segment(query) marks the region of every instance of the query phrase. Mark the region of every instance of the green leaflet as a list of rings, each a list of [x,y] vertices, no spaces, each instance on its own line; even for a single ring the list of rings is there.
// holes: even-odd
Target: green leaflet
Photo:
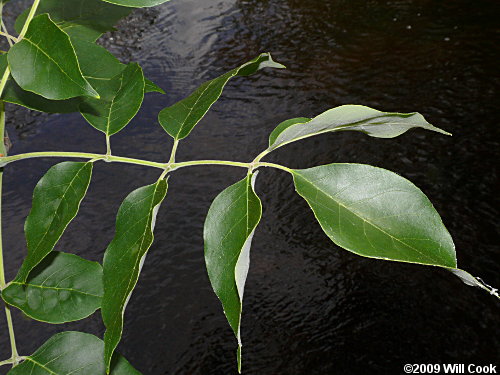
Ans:
[[[450,134],[428,123],[421,114],[415,112],[411,113],[395,113],[383,112],[367,107],[359,105],[344,105],[329,110],[308,121],[285,125],[281,124],[271,133],[269,149],[270,151],[289,143],[302,139],[327,132],[347,130],[352,130],[364,132],[372,137],[385,138],[392,138],[401,135],[411,128],[418,127],[448,135]],[[287,120],[292,121],[297,119]]]
[[[105,364],[109,368],[110,359],[122,336],[124,311],[133,290],[137,282],[146,254],[153,241],[153,232],[159,207],[167,192],[167,182],[162,179],[154,184],[139,188],[128,195],[121,205],[117,215],[115,237],[106,250],[103,263],[104,277],[104,294],[101,311],[106,330],[104,337],[105,347]]]
[[[100,308],[103,291],[102,274],[101,264],[83,259],[75,255],[59,252],[52,252],[43,259],[31,272],[26,282],[13,281],[1,294],[5,302],[20,309],[28,316],[36,320],[56,324],[79,320],[88,316]]]
[[[85,195],[91,179],[93,162],[63,162],[54,166],[43,176],[34,189],[32,208],[26,220],[25,231],[28,249],[28,253],[15,279],[16,282],[26,283],[29,272],[50,253],[68,225],[77,214],[80,204]]]
[[[354,253],[367,257],[454,268],[457,266],[455,250],[452,238],[443,224],[440,217],[426,196],[413,184],[395,173],[368,165],[356,164],[331,164],[292,172],[297,192],[308,202],[321,226],[330,239],[339,246]]]
[[[42,0],[37,9],[36,15],[48,13],[57,26],[69,35],[71,39],[76,38],[94,42],[104,33],[113,30],[113,26],[122,18],[126,17],[131,11],[131,9],[114,5],[100,0]],[[15,29],[19,34],[29,13],[29,8],[17,18],[15,25]]]
[[[82,75],[73,47],[68,36],[52,22],[47,14],[41,14],[32,20],[24,38],[10,49],[7,56],[13,78],[22,89],[36,93],[48,99],[59,100],[80,96],[100,97]]]
[[[23,106],[33,110],[50,113],[66,113],[77,112],[81,101],[81,97],[74,98],[63,100],[50,100],[34,93],[22,89],[10,75],[2,94],[2,100],[6,101],[6,102]],[[0,55],[0,73],[2,76],[7,66],[7,55]]]
[[[241,373],[241,345],[240,328],[244,288],[249,267],[250,246],[256,227],[261,219],[262,211],[261,201],[255,193],[253,188],[256,175],[247,175],[247,177],[222,191],[214,200],[208,212],[204,227],[204,238],[205,260],[210,281],[217,296],[221,300],[226,317],[238,341],[238,368]]]
[[[158,118],[161,125],[167,133],[177,140],[187,137],[197,124],[204,116],[213,104],[217,101],[221,94],[223,89],[228,81],[235,76],[248,76],[265,67],[284,68],[284,66],[273,61],[270,53],[264,53],[256,58],[210,81],[204,83],[190,95],[186,98],[169,107],[163,109],[159,114]]]
[[[102,87],[97,86],[102,99],[85,98],[80,106],[80,111],[85,119],[94,127],[107,135],[112,135],[118,132],[125,127],[136,114],[140,108],[144,97],[144,90],[145,86],[144,77],[141,67],[135,63],[131,63],[121,73],[106,82]]]
[[[89,334],[80,332],[68,331],[54,335],[48,340],[22,363],[18,365],[8,372],[8,375],[78,375],[105,375],[104,354],[103,356],[104,345],[101,339]],[[113,358],[113,368],[110,375],[140,375],[140,373],[131,366],[126,359],[121,356],[117,355]]]
[[[96,90],[101,96],[112,88],[112,81],[110,86],[110,81],[128,66],[121,63],[108,51],[103,47],[92,42],[76,38],[75,37],[72,41],[80,66],[83,76]],[[33,110],[50,113],[71,113],[80,111],[80,105],[85,98],[79,97],[63,100],[50,100],[34,93],[24,90],[10,77],[9,77],[1,99],[7,102],[23,106]],[[165,93],[162,89],[146,78],[144,89],[145,93],[152,92]],[[0,73],[3,73],[7,65],[7,55],[0,55]]]
[[[152,7],[166,2],[170,0],[102,0],[104,1],[126,7]]]

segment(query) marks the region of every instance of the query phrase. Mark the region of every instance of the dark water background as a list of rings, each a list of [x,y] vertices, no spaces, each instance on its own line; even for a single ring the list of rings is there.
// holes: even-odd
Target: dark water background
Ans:
[[[454,134],[453,138],[417,129],[393,140],[374,139],[359,133],[330,134],[289,145],[268,158],[299,169],[332,162],[368,163],[395,171],[421,187],[435,205],[456,242],[459,266],[500,287],[498,268],[498,169],[500,134],[498,116],[499,9],[497,0],[400,0],[392,1],[342,0],[176,0],[156,8],[138,11],[122,23],[121,30],[102,39],[124,62],[139,61],[148,76],[165,89],[168,95],[150,94],[136,119],[112,141],[115,154],[165,161],[172,142],[155,121],[158,111],[190,93],[195,87],[264,51],[271,51],[276,60],[289,66],[285,71],[268,70],[251,77],[232,80],[221,99],[179,149],[178,160],[214,158],[249,161],[266,146],[268,134],[278,122],[291,117],[314,116],[331,107],[347,103],[362,104],[389,111],[420,111],[434,124]],[[256,189],[263,201],[264,215],[254,240],[242,322],[244,374],[400,374],[404,363],[499,363],[499,301],[480,290],[468,287],[446,271],[429,267],[365,259],[335,247],[323,233],[305,203],[294,192],[290,176],[278,171],[266,170],[261,172]],[[199,167],[180,170],[171,177],[169,194],[159,214],[154,242],[126,314],[124,337],[119,349],[143,374],[234,374],[236,342],[208,282],[203,259],[202,226],[208,207],[217,193],[243,176],[245,171],[226,167]],[[119,204],[131,190],[154,181],[159,172],[140,167],[97,163],[91,187],[78,215],[56,248],[99,261],[114,232],[114,220]],[[104,138],[78,115],[46,116],[9,106],[8,129],[14,144],[11,153],[48,150],[104,152]],[[4,238],[8,279],[12,279],[26,252],[22,223],[29,212],[32,189],[56,159],[22,161],[6,168],[4,178]],[[69,329],[104,334],[99,312],[86,320],[58,327],[30,321],[15,313],[16,333],[21,354],[29,354],[56,332]],[[2,360],[9,352],[4,320],[0,322]],[[9,21],[20,8],[14,4],[7,8]]]

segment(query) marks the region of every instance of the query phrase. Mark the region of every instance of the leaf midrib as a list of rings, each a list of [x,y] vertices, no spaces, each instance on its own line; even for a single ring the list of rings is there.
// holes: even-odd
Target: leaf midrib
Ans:
[[[386,235],[392,239],[406,246],[419,254],[425,258],[429,259],[433,262],[437,263],[441,263],[442,261],[433,258],[421,252],[417,249],[387,232],[369,220],[362,217],[360,213],[357,212],[346,206],[339,201],[335,199],[335,197],[329,194],[318,187],[301,175],[297,173],[302,179],[314,188],[323,194],[328,197],[333,201],[346,210],[352,213],[360,219]]]
[[[93,294],[91,293],[84,292],[80,290],[71,288],[58,287],[46,286],[36,284],[19,282],[13,280],[10,284],[36,288],[63,291],[68,291],[76,293],[90,296],[100,298],[102,298],[102,296]]]
[[[38,50],[42,52],[47,58],[55,64],[64,75],[68,77],[68,79],[87,93],[89,93],[89,90],[82,86],[66,73],[66,71],[52,58],[44,50],[31,40],[29,38],[25,37],[24,36],[23,40],[26,41],[31,44]],[[84,79],[83,76],[82,74],[82,78]]]

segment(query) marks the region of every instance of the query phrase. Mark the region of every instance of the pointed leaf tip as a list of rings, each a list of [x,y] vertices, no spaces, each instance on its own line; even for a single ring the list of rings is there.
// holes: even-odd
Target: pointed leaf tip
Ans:
[[[31,318],[36,320],[53,324],[59,324],[84,319],[100,308],[103,291],[102,278],[102,268],[99,263],[89,261],[72,254],[53,251],[32,270],[26,282],[12,281],[2,292],[2,297],[6,303],[18,308]]]
[[[47,99],[60,100],[81,96],[94,97],[98,94],[90,84],[83,76],[74,50],[68,35],[57,26],[50,18],[48,14],[42,14],[33,18],[23,39],[14,45],[7,54],[8,61],[13,78],[22,89],[38,94]]]
[[[296,119],[287,120],[291,122],[286,126],[282,123],[271,133],[269,151],[273,150],[289,143],[313,136],[329,132],[350,130],[363,132],[373,137],[382,138],[393,138],[398,136],[413,128],[421,128],[448,135],[452,135],[451,134],[428,123],[422,115],[416,112],[408,113],[399,113],[383,112],[369,107],[358,105],[344,105],[328,110],[306,122],[302,122],[292,123]]]
[[[104,351],[106,367],[109,371],[113,354],[122,336],[124,320],[124,312],[130,297],[138,280],[145,257],[154,239],[153,233],[157,212],[167,192],[167,180],[161,179],[155,183],[135,190],[127,196],[121,205],[117,214],[115,235],[105,252],[103,264],[104,293],[101,311],[106,330],[104,337],[105,347]]]
[[[93,162],[62,162],[50,168],[37,184],[34,190],[32,207],[25,223],[25,232],[28,249],[28,253],[14,281],[24,283],[32,269],[36,266],[51,252],[69,224],[77,214],[81,203],[86,194],[91,179],[93,166]],[[49,197],[51,204],[46,203]]]
[[[278,68],[283,68],[284,66],[273,61],[269,53],[262,53],[257,57],[250,61],[212,80],[205,82],[197,88],[194,92],[184,99],[160,111],[158,118],[159,123],[168,134],[177,140],[187,137],[194,128],[205,115],[211,107],[220,97],[225,86],[230,79],[237,76],[248,76],[253,74],[259,70],[267,67]]]
[[[241,349],[242,345],[240,332],[243,296],[245,284],[249,268],[251,243],[257,226],[260,221],[262,213],[261,201],[254,192],[255,174],[247,177],[222,191],[214,200],[208,212],[204,227],[204,238],[205,260],[209,278],[214,291],[220,300],[227,319],[237,339],[238,344],[237,357],[239,370],[241,370]]]
[[[331,164],[302,170],[294,170],[293,175],[296,190],[308,203],[323,230],[334,243],[347,250],[362,256],[381,259],[439,266],[446,268],[456,268],[455,246],[439,215],[423,192],[410,182],[395,173],[368,165],[356,164]]]

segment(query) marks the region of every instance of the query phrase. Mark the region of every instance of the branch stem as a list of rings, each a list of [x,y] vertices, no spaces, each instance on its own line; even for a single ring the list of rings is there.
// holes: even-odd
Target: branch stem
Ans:
[[[14,45],[11,43],[13,42],[17,42],[18,40],[17,38],[11,35],[6,32],[2,31],[0,31],[0,35],[5,36],[8,41],[10,46]],[[2,20],[1,22],[1,26],[3,30],[4,28],[4,24]]]
[[[103,154],[89,153],[77,152],[36,152],[14,155],[0,158],[0,167],[4,166],[10,163],[21,160],[34,158],[47,157],[80,158],[94,160],[104,160],[112,162],[117,162],[140,165],[148,166],[163,169],[167,166],[165,163],[161,163],[132,158]]]
[[[111,149],[111,145],[110,136],[106,134],[106,151],[107,149],[106,155],[111,156],[112,154]]]
[[[36,152],[13,155],[5,157],[0,157],[0,168],[14,162],[27,159],[48,157],[88,159],[93,161],[104,160],[111,162],[115,162],[147,166],[172,171],[189,166],[212,165],[221,165],[245,168],[271,167],[291,173],[292,170],[284,166],[278,164],[265,162],[250,163],[219,160],[198,160],[175,163],[161,163],[139,159],[103,154],[76,152],[59,152],[50,151],[46,152]]]
[[[31,7],[28,15],[19,35],[18,40],[21,40],[25,35],[28,29],[29,25],[35,14],[40,3],[40,0],[34,0],[32,7]]]
[[[175,162],[175,158],[177,150],[179,144],[179,140],[175,139],[173,144],[171,154],[169,160],[169,162],[170,164]]]
[[[0,290],[3,290],[6,286],[5,274],[4,267],[3,257],[2,234],[2,222],[1,218],[2,206],[2,198],[1,200],[2,193],[3,169],[0,169]],[[5,311],[8,328],[9,335],[10,339],[11,350],[12,354],[11,355],[13,360],[16,361],[18,360],[18,354],[17,350],[14,330],[13,326],[13,322],[10,307],[5,303]],[[2,141],[3,144],[3,138]]]

